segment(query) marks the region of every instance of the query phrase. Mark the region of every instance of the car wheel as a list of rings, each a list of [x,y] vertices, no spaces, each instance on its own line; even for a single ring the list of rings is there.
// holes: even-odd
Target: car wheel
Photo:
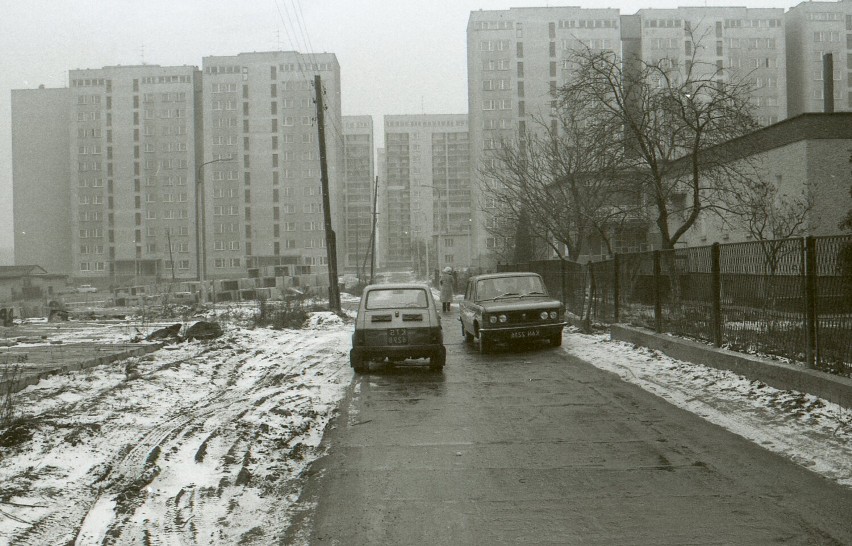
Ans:
[[[473,335],[467,332],[463,324],[462,323],[461,330],[462,328],[462,333],[465,343],[469,343],[473,341],[474,337]]]
[[[555,347],[558,347],[562,345],[562,339],[563,335],[561,331],[551,337],[550,340],[551,345]]]
[[[485,336],[481,331],[479,334],[479,354],[486,354],[490,351],[491,345],[490,341],[486,340]]]
[[[355,373],[363,373],[368,371],[368,365],[361,353],[354,350],[350,351],[350,363]]]

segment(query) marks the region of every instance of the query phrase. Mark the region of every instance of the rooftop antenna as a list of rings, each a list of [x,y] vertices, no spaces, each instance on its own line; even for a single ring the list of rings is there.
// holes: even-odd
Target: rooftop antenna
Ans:
[[[144,43],[143,41],[140,47],[141,64],[143,65],[147,64],[145,62],[145,48]]]

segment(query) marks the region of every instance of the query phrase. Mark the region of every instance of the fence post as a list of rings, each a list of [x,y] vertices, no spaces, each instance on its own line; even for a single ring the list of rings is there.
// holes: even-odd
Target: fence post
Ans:
[[[653,253],[654,301],[655,331],[662,334],[662,309],[660,284],[661,280],[661,267],[660,250],[654,250]]]
[[[819,367],[819,359],[816,321],[817,317],[816,300],[816,248],[814,236],[807,236],[804,240],[804,286],[806,349],[806,366],[813,369]]]
[[[719,348],[723,343],[722,332],[721,295],[721,277],[720,254],[720,244],[717,242],[712,244],[711,249],[711,274],[712,278],[711,283],[713,334],[714,345]]]
[[[620,311],[619,307],[620,293],[620,258],[618,253],[614,253],[613,258],[613,323],[618,323]]]

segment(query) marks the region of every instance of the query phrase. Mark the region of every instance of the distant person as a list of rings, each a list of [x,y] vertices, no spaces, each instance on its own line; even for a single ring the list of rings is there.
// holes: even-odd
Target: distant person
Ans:
[[[453,271],[451,267],[447,266],[442,271],[439,282],[440,290],[440,297],[442,304],[442,311],[447,312],[451,311],[451,304],[454,292],[454,282]]]

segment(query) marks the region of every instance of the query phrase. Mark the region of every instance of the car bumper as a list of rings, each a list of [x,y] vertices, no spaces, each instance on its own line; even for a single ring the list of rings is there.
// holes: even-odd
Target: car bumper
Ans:
[[[507,327],[481,328],[479,333],[490,341],[519,341],[531,339],[547,339],[557,334],[561,333],[567,322],[560,323],[551,323],[539,325],[528,325]]]
[[[386,357],[392,359],[421,358],[428,358],[446,355],[446,349],[444,345],[429,344],[427,345],[361,346],[353,347],[352,352],[364,359],[374,359]]]

